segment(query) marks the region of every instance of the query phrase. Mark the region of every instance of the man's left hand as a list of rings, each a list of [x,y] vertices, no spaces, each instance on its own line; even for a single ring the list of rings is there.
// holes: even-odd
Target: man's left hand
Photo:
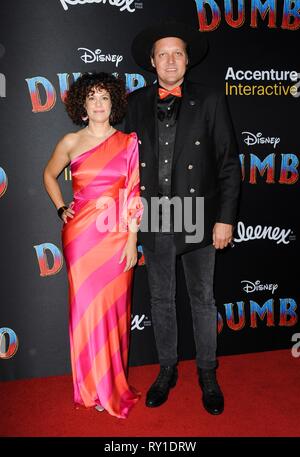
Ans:
[[[228,244],[232,241],[233,233],[233,226],[230,224],[221,223],[217,222],[219,223],[215,223],[213,230],[213,244],[216,249],[222,249],[228,246]]]

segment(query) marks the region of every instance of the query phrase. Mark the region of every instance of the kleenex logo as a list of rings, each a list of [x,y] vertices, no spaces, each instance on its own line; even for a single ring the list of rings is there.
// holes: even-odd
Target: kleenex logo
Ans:
[[[89,4],[95,3],[99,4],[100,3],[104,4],[108,3],[109,5],[119,7],[120,11],[127,11],[131,13],[135,12],[135,8],[131,8],[132,3],[133,4],[135,0],[83,0],[60,0],[61,3],[65,11],[69,10],[69,6]]]

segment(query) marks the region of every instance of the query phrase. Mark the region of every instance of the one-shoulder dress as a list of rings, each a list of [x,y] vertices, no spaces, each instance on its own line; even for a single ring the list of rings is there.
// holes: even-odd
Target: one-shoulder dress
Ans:
[[[70,164],[72,176],[74,219],[69,218],[62,230],[63,250],[67,268],[69,284],[69,327],[71,358],[75,404],[90,407],[100,405],[110,414],[119,418],[126,418],[133,405],[137,402],[139,395],[127,382],[128,347],[129,342],[131,293],[133,269],[123,273],[126,262],[126,257],[121,264],[119,262],[128,237],[128,224],[135,218],[138,226],[141,219],[143,207],[139,194],[139,174],[138,141],[136,133],[126,134],[117,130],[102,143],[74,158]]]

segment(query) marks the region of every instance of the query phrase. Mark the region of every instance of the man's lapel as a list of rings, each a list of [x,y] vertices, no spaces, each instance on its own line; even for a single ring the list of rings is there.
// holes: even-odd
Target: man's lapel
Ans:
[[[173,168],[179,156],[182,151],[183,147],[186,142],[188,129],[192,126],[195,113],[195,110],[199,109],[199,100],[194,94],[192,90],[192,85],[187,81],[184,82],[183,94],[177,126],[174,152],[173,161]]]
[[[144,130],[148,136],[150,146],[151,156],[153,156],[153,151],[157,159],[158,157],[158,146],[157,111],[157,84],[152,84],[154,85],[150,86],[146,96],[143,101],[143,122],[142,122]]]

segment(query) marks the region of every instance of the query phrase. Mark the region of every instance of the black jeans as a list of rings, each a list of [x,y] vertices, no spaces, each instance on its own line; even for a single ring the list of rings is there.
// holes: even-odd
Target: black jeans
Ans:
[[[176,287],[176,251],[174,243],[174,235],[157,232],[155,243],[155,252],[143,247],[150,291],[152,319],[156,343],[160,365],[167,366],[176,364],[178,359],[177,350],[177,328],[175,299]],[[209,369],[216,367],[217,326],[217,311],[213,291],[213,284],[215,261],[215,248],[211,245],[181,255],[191,307],[192,315],[194,336],[196,348],[196,361],[199,368]]]

